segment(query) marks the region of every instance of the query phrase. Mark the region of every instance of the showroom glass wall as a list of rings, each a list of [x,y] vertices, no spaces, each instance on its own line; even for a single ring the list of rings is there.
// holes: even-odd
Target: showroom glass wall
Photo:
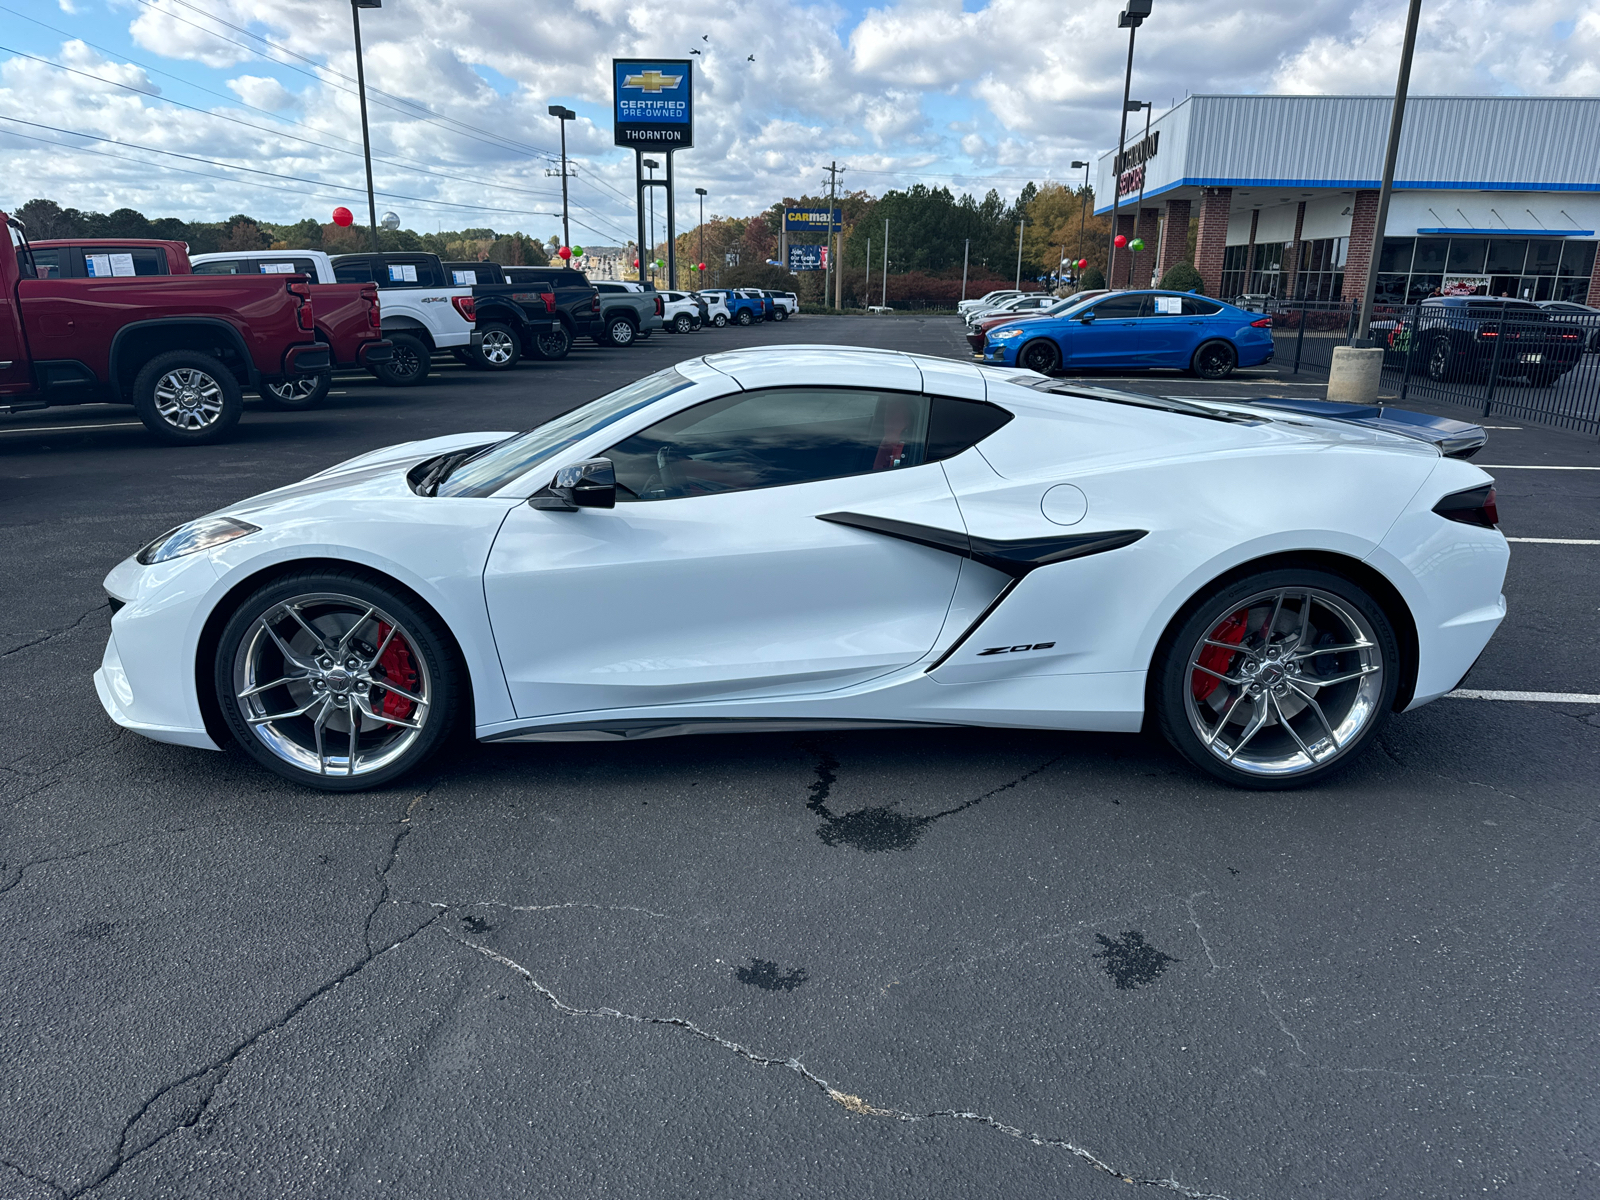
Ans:
[[[1456,293],[1538,300],[1586,301],[1597,245],[1596,241],[1554,238],[1417,237],[1384,239],[1380,260],[1376,299],[1388,303],[1414,303],[1443,288],[1448,277]]]
[[[1257,244],[1253,269],[1246,273],[1249,247],[1245,244],[1225,248],[1221,296],[1234,297],[1245,294],[1283,296],[1282,280],[1287,271],[1286,264],[1293,252],[1287,243],[1276,242]],[[1349,238],[1340,237],[1307,241],[1302,244],[1302,262],[1295,276],[1294,299],[1335,301],[1340,298]]]

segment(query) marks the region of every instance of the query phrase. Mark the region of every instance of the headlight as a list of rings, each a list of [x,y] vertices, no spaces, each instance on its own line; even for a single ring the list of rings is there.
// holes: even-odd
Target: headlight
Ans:
[[[210,549],[233,540],[259,531],[259,527],[237,519],[226,517],[209,517],[187,523],[165,533],[142,548],[135,557],[141,565],[152,565]]]
[[[1024,330],[1016,328],[1011,328],[990,333],[988,336],[992,340],[1001,341],[1014,339],[1023,336]]]

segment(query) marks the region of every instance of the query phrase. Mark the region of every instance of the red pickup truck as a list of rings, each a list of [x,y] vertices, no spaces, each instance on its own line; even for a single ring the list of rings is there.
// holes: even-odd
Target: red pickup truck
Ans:
[[[182,445],[220,440],[243,413],[242,387],[328,373],[333,363],[327,346],[316,340],[310,285],[281,277],[153,277],[128,270],[125,260],[110,262],[107,276],[40,278],[21,223],[2,212],[12,252],[0,251],[0,412],[91,402],[131,403],[143,423],[162,440]]]
[[[390,361],[394,348],[380,331],[378,290],[375,284],[318,284],[314,264],[300,261],[292,251],[252,263],[248,274],[295,278],[311,284],[317,340],[328,346],[334,368],[371,368]],[[64,279],[99,278],[118,271],[139,276],[190,275],[233,275],[239,272],[217,269],[218,263],[196,272],[184,242],[140,239],[52,239],[30,243],[39,278]],[[332,381],[330,372],[262,382],[258,390],[263,400],[275,407],[296,410],[309,409],[322,401]]]

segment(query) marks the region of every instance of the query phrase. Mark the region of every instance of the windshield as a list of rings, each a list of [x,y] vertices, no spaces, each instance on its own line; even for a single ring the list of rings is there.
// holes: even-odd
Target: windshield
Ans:
[[[693,382],[669,367],[540,425],[496,444],[478,456],[459,465],[438,483],[435,494],[441,496],[485,497],[598,430],[670,394],[691,386]]]

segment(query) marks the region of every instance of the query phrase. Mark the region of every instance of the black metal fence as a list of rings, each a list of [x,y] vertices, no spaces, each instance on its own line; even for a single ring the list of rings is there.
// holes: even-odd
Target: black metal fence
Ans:
[[[1400,400],[1425,400],[1472,409],[1480,417],[1497,415],[1600,434],[1600,314],[1559,312],[1510,301],[1481,300],[1462,305],[1377,306],[1369,330],[1373,342],[1384,349],[1382,392]],[[1289,302],[1273,308],[1276,366],[1283,375],[1319,381],[1327,379],[1334,348],[1351,343],[1359,316],[1354,302]]]

